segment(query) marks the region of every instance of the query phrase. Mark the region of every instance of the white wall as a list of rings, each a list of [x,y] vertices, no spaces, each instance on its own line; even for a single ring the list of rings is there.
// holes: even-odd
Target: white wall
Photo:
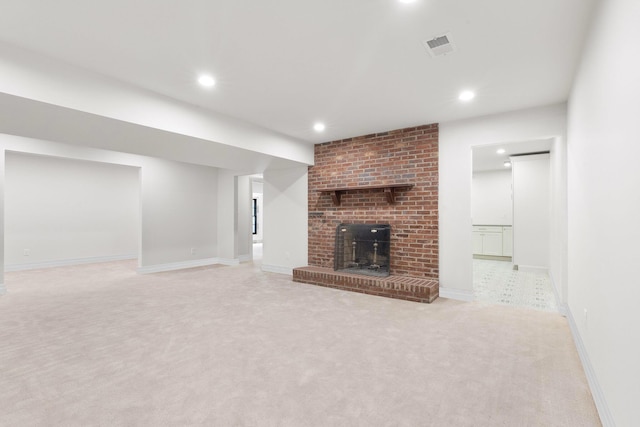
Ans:
[[[511,157],[513,184],[513,243],[513,263],[521,269],[539,269],[545,271],[549,268],[550,202],[550,158],[549,154],[532,155]]]
[[[235,172],[227,169],[220,169],[218,173],[218,190],[217,223],[218,257],[226,264],[238,264],[237,237],[237,180]]]
[[[549,275],[558,294],[558,299],[561,304],[560,311],[564,314],[567,298],[568,277],[567,272],[568,246],[567,203],[567,146],[565,138],[554,138],[552,143],[550,163],[550,236],[549,250],[550,254],[549,265]]]
[[[441,295],[472,300],[472,260],[471,205],[472,147],[476,146],[557,137],[564,138],[566,123],[566,104],[559,104],[549,106],[460,121],[441,123],[439,139],[439,213],[440,235],[440,273]],[[554,187],[554,194],[561,191]]]
[[[513,214],[511,192],[511,169],[503,170],[474,172],[472,179],[472,200],[471,204],[472,214],[472,221],[474,225],[512,225]]]
[[[249,261],[252,257],[252,203],[251,180],[250,176],[238,176],[237,181],[237,247],[238,257],[240,261]]]
[[[213,258],[217,256],[217,185],[218,169],[207,167],[149,158],[144,161],[141,172],[142,234],[140,261],[141,267],[146,267]]]
[[[302,167],[279,170],[268,170],[263,174],[264,180],[264,217],[263,270],[291,274],[293,268],[307,265],[308,251],[308,167]]]
[[[140,199],[139,168],[125,166],[6,152],[5,184],[5,262],[7,270],[26,265],[42,264],[54,261],[117,257],[126,258],[137,258],[140,235]],[[23,253],[28,250],[28,257]]]
[[[630,426],[639,424],[640,380],[640,284],[638,273],[640,262],[640,143],[640,61],[637,54],[640,37],[640,2],[631,0],[610,0],[601,2],[576,78],[569,102],[568,139],[568,223],[569,227],[568,286],[569,309],[592,370],[592,377],[599,385],[601,393],[595,396],[605,425]]]

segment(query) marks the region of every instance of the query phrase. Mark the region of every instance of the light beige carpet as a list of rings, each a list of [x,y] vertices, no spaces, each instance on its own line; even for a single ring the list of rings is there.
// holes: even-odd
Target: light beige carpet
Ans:
[[[0,426],[429,426],[596,426],[600,423],[565,319],[558,314],[479,303],[464,303],[441,298],[429,305],[395,300],[294,283],[286,276],[261,272],[251,264],[235,267],[211,267],[148,275],[136,275],[133,262],[118,262],[6,274],[8,293],[0,298]]]

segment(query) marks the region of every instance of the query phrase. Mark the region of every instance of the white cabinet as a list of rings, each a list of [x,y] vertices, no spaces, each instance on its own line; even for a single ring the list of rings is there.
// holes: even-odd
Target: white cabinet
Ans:
[[[496,233],[490,232],[484,234],[483,239],[483,254],[487,255],[502,256],[503,248],[503,242],[502,233]]]
[[[480,255],[503,256],[511,256],[512,251],[511,234],[511,226],[481,226],[477,225],[473,227],[473,255]]]

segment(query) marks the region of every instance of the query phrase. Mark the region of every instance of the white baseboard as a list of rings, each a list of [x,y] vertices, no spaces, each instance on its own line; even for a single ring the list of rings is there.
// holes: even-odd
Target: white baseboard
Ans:
[[[162,264],[140,267],[136,270],[138,274],[145,274],[162,272],[183,269],[206,266],[217,264],[221,263],[218,258],[207,258],[205,259],[193,260],[178,262]]]
[[[602,390],[597,379],[596,375],[581,337],[571,310],[565,305],[566,316],[568,320],[570,328],[576,348],[583,366],[592,395],[603,426],[604,427],[616,427]]]
[[[293,268],[280,266],[270,265],[266,265],[264,263],[261,267],[262,271],[267,272],[276,273],[280,274],[293,275]]]
[[[137,259],[138,255],[136,254],[122,254],[122,255],[91,257],[73,259],[69,259],[23,264],[5,265],[5,272],[20,271],[47,268],[58,267],[105,262],[118,261],[122,260]]]
[[[241,261],[237,258],[216,258],[216,263],[219,264],[230,266],[239,265]]]
[[[253,258],[251,254],[242,254],[244,255],[239,255],[238,258],[239,262],[244,262],[251,261]]]
[[[464,301],[474,301],[475,297],[473,291],[450,288],[439,286],[439,296],[445,298]]]

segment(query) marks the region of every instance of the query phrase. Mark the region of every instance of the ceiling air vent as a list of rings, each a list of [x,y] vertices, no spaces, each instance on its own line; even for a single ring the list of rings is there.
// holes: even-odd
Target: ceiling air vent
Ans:
[[[440,36],[437,36],[432,39],[424,41],[423,43],[429,53],[433,57],[442,56],[450,53],[454,51],[455,47],[452,42],[450,33],[448,33]]]

